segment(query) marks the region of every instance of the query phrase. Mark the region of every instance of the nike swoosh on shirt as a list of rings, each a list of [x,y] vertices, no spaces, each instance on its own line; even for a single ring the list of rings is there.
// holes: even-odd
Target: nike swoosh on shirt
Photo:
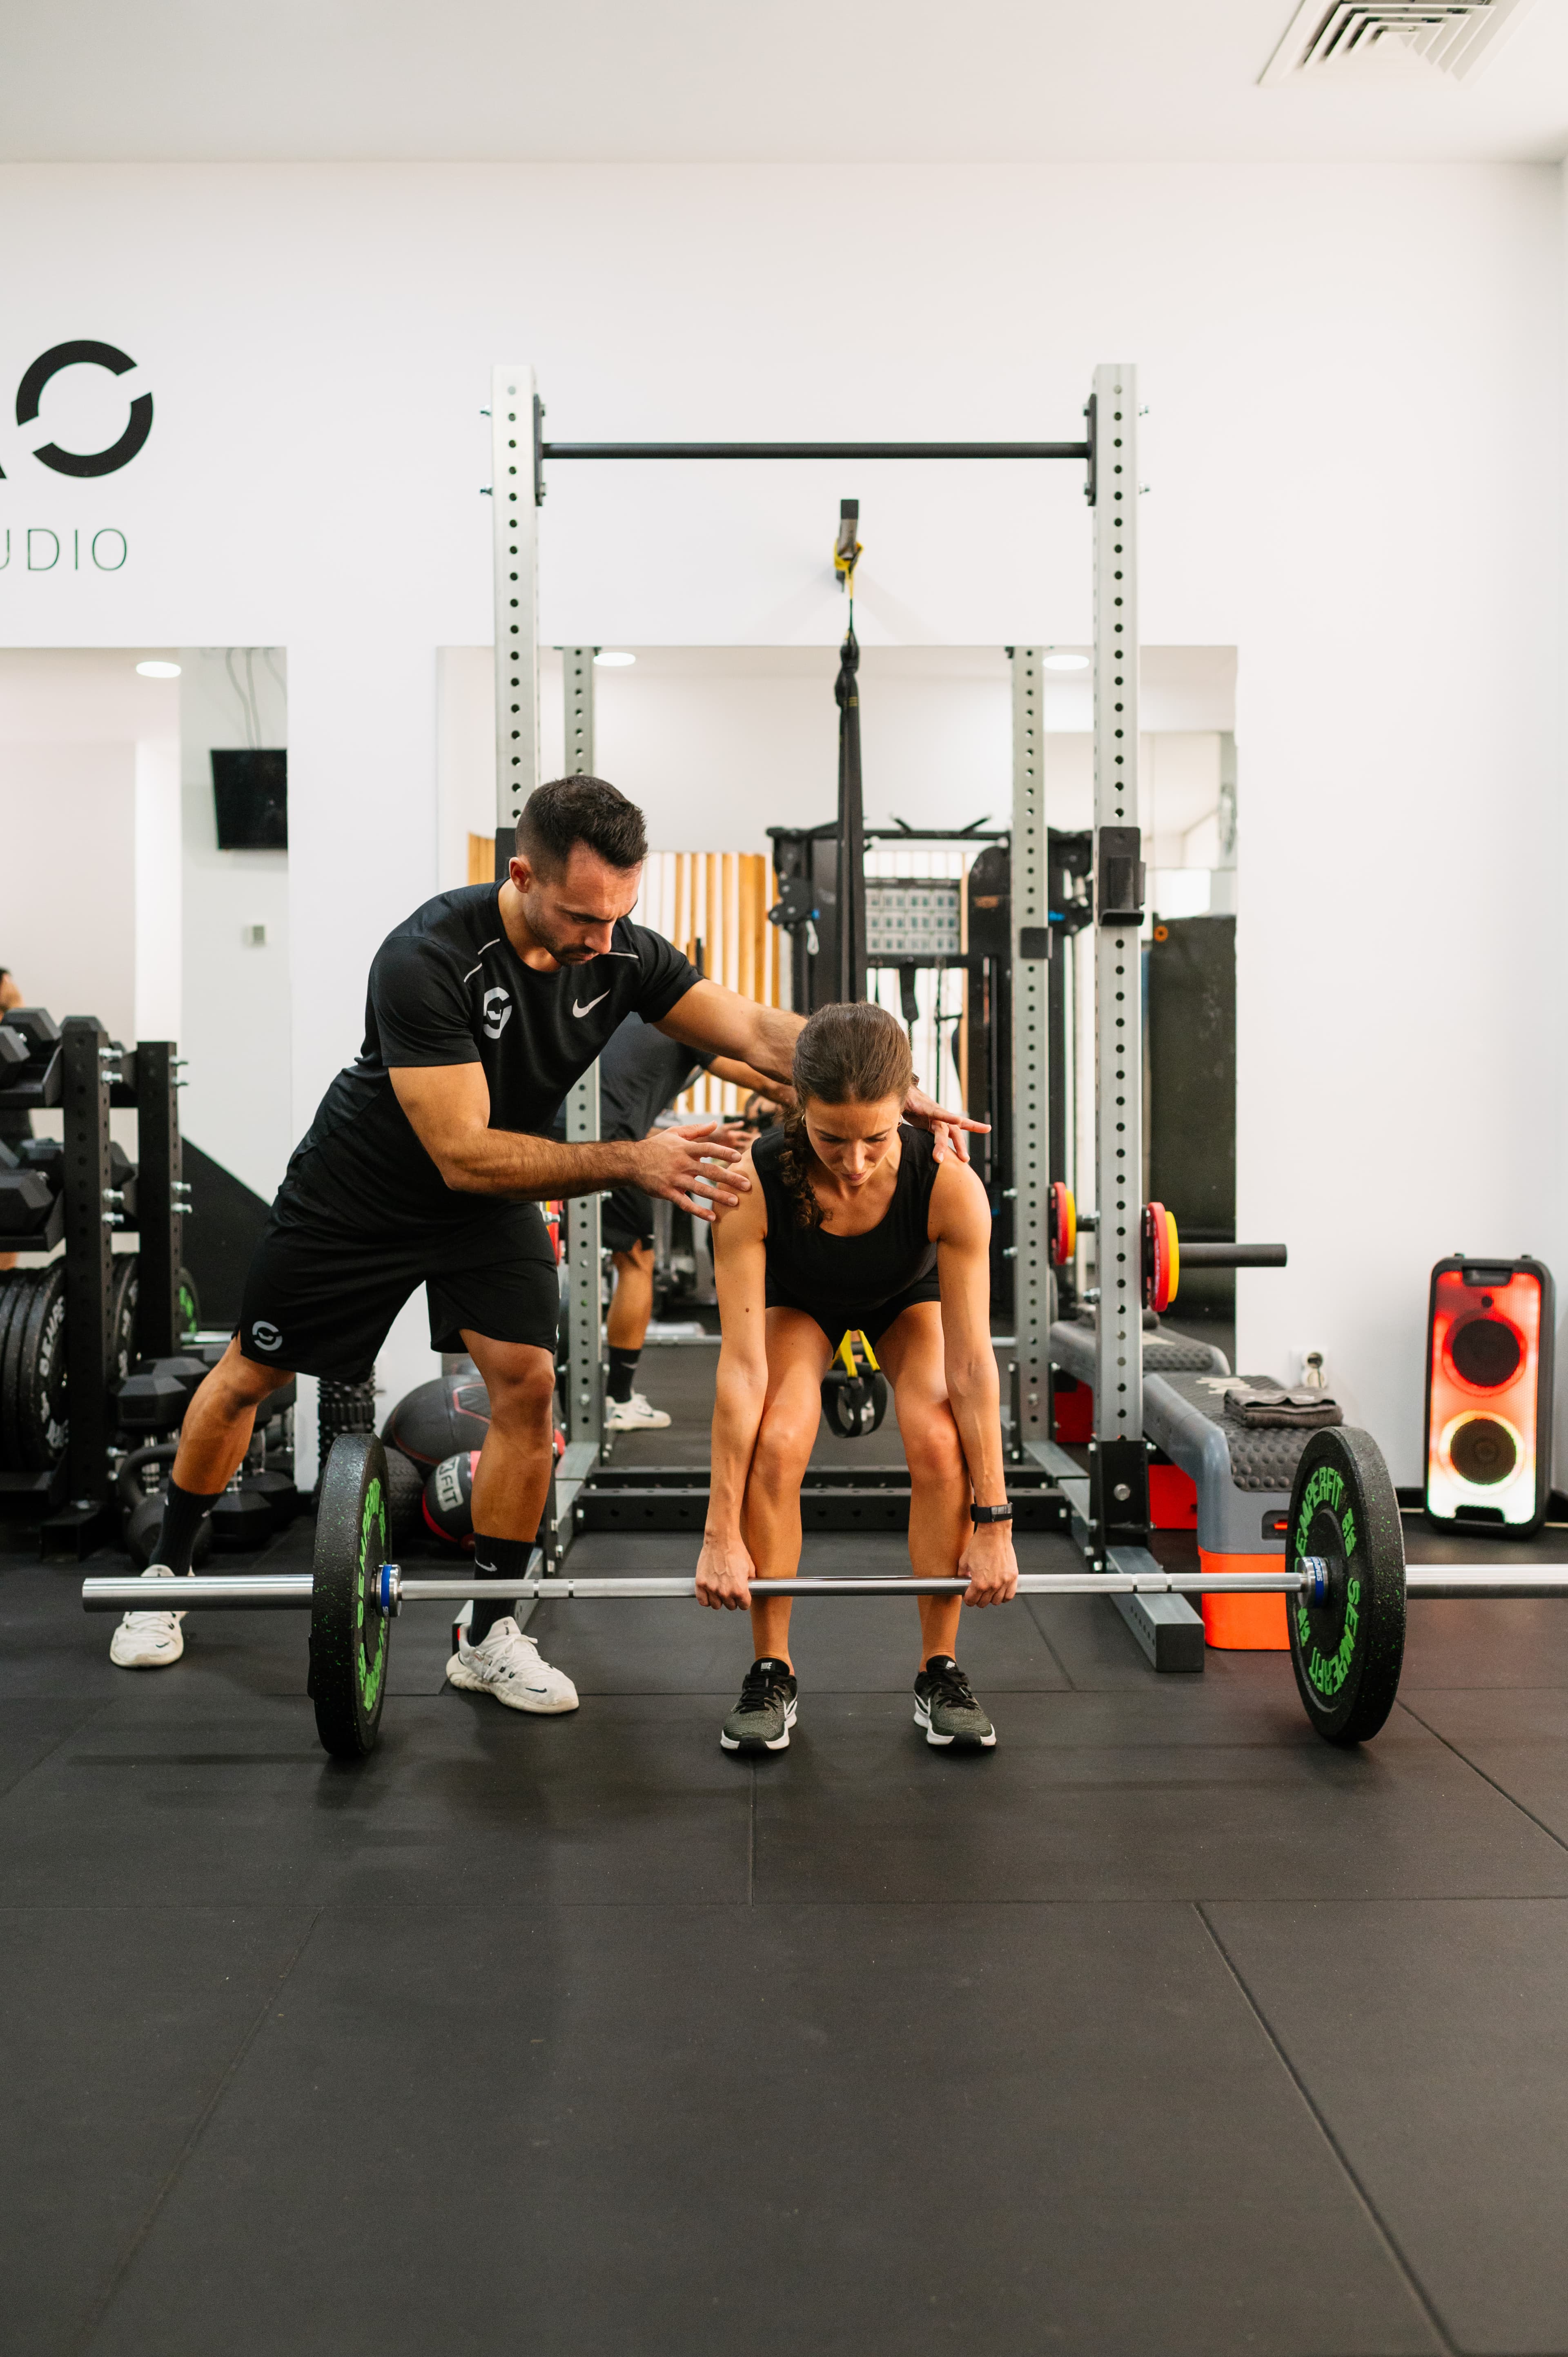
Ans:
[[[584,1005],[574,1000],[573,1010],[575,1017],[583,1017],[609,995],[607,991]]]

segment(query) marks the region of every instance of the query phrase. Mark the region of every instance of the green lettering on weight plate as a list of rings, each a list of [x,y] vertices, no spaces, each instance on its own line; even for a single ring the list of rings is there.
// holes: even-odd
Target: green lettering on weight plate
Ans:
[[[1321,1464],[1311,1473],[1304,1494],[1297,1526],[1295,1543],[1297,1554],[1309,1554],[1310,1528],[1313,1517],[1318,1507],[1326,1503],[1337,1512],[1344,1493],[1345,1485],[1341,1475],[1332,1467]]]
[[[367,1661],[363,1640],[367,1556],[371,1555],[373,1529],[373,1561],[378,1568],[384,1545],[385,1525],[383,1491],[378,1478],[369,1485],[363,1508],[356,1593],[355,1654],[361,1706],[368,1711],[374,1708],[383,1677],[387,1652],[385,1619],[378,1614],[378,1638],[373,1665]]]
[[[1348,1675],[1355,1657],[1359,1622],[1359,1580],[1352,1577],[1348,1584],[1345,1624],[1339,1645],[1332,1655],[1326,1656],[1315,1647],[1307,1668],[1308,1681],[1326,1698],[1330,1698],[1340,1690]]]

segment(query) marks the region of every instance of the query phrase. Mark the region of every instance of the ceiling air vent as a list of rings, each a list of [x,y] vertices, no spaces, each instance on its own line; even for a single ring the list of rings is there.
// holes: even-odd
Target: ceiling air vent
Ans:
[[[1267,86],[1326,66],[1348,64],[1396,48],[1459,81],[1474,72],[1509,19],[1517,17],[1530,0],[1426,0],[1425,5],[1408,0],[1303,0],[1259,81]]]

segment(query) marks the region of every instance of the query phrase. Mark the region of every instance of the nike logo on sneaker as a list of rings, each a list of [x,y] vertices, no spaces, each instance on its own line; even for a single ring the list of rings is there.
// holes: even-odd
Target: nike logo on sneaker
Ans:
[[[607,991],[584,1005],[575,1000],[572,1011],[575,1017],[582,1017],[590,1012],[609,995]]]

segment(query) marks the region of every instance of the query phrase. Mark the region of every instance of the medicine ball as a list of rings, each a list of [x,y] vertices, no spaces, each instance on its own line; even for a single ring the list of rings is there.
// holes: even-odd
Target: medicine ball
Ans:
[[[435,1535],[449,1544],[467,1549],[473,1547],[472,1487],[479,1452],[476,1449],[454,1453],[434,1468],[425,1482],[422,1511],[425,1524]]]
[[[396,1448],[420,1466],[434,1468],[456,1452],[478,1450],[483,1444],[491,1419],[488,1394],[477,1372],[446,1373],[416,1386],[399,1404],[385,1423],[381,1436],[384,1445]]]
[[[427,1469],[413,1462],[394,1447],[386,1450],[386,1491],[388,1542],[394,1558],[424,1536],[423,1495]]]

